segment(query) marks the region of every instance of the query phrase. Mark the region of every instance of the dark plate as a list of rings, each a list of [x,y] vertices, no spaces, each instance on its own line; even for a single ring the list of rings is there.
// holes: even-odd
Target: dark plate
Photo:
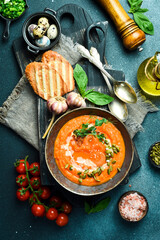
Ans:
[[[148,202],[145,196],[141,193],[137,191],[129,191],[125,193],[120,197],[120,198],[118,202],[118,209],[120,214],[123,219],[129,222],[137,222],[141,220],[147,215],[149,207]],[[146,202],[147,206],[146,207],[146,211],[145,209],[144,213],[140,219],[136,221],[130,221],[127,219],[121,214],[120,207],[121,202],[124,197],[130,194],[133,194],[131,193],[136,193],[144,198]]]
[[[153,161],[151,156],[150,155],[152,149],[157,143],[160,144],[159,140],[158,142],[156,142],[150,146],[148,156],[149,160],[153,166],[160,169],[160,165],[158,165]]]
[[[122,122],[121,122],[114,116],[109,112],[105,110],[103,110],[99,108],[93,108],[87,107],[89,108],[81,108],[73,110],[65,114],[58,118],[58,119],[53,125],[49,133],[46,141],[45,150],[45,157],[48,168],[51,174],[56,181],[63,187],[73,193],[80,195],[89,196],[104,193],[114,188],[121,183],[128,173],[133,161],[133,157],[134,153],[133,148],[132,141],[128,132],[126,128]],[[95,115],[108,119],[114,123],[114,124],[122,134],[125,144],[126,151],[125,156],[124,162],[120,172],[114,176],[111,180],[103,184],[96,186],[89,187],[87,186],[80,185],[72,182],[65,177],[58,168],[55,161],[54,156],[54,143],[56,138],[59,131],[65,123],[74,118],[83,115]]]

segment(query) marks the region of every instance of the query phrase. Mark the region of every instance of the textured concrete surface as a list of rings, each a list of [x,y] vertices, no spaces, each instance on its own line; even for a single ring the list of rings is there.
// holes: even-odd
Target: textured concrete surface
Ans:
[[[0,212],[1,217],[0,226],[0,238],[7,240],[17,240],[22,239],[26,240],[30,239],[65,240],[74,239],[72,240],[82,239],[86,240],[90,239],[97,240],[148,240],[158,240],[160,235],[160,203],[159,199],[160,193],[160,172],[149,164],[148,159],[148,150],[151,144],[160,140],[160,112],[148,114],[143,123],[144,131],[137,134],[134,139],[142,164],[141,168],[131,176],[128,184],[124,186],[119,186],[104,196],[111,196],[111,201],[107,209],[101,212],[90,215],[85,214],[84,209],[77,206],[73,208],[73,211],[70,216],[68,226],[61,228],[58,227],[52,222],[47,221],[47,219],[35,219],[31,214],[29,205],[26,203],[21,203],[17,201],[15,196],[16,188],[15,180],[16,174],[13,166],[14,160],[29,154],[31,161],[38,160],[38,152],[12,131],[0,124],[1,139],[0,144],[0,166],[1,170],[0,179],[1,190],[0,199]],[[113,68],[124,71],[126,78],[135,88],[139,89],[136,77],[137,70],[141,62],[148,57],[153,56],[155,52],[159,50],[160,44],[160,27],[159,18],[160,0],[153,0],[144,1],[142,7],[150,9],[146,14],[153,23],[155,28],[155,32],[154,36],[146,35],[146,41],[143,45],[143,52],[129,52],[125,50],[119,37],[116,32],[115,28],[107,15],[95,0],[84,1],[80,0],[75,1],[73,0],[46,0],[42,1],[36,0],[28,0],[29,8],[25,15],[19,20],[11,24],[10,33],[10,38],[8,42],[3,42],[0,38],[0,84],[1,88],[0,101],[0,106],[4,102],[15,86],[21,76],[12,48],[12,41],[21,35],[21,30],[22,24],[27,17],[34,12],[41,11],[46,7],[57,9],[67,3],[75,3],[86,9],[95,21],[109,21],[106,51],[106,58]],[[118,213],[117,206],[117,202],[120,195],[129,190],[136,190],[142,192],[148,200],[149,204],[149,212],[145,219],[138,223],[131,224],[122,220]],[[148,98],[159,107],[160,105],[160,98]],[[130,10],[126,1],[119,0],[126,11]],[[0,34],[1,36],[4,28],[4,21],[0,20]]]

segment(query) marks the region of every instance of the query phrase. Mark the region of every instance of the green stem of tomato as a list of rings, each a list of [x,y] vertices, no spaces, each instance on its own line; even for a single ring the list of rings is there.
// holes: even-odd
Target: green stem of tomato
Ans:
[[[37,204],[40,204],[44,206],[46,211],[49,209],[48,207],[39,200],[35,192],[30,183],[29,172],[30,170],[27,169],[26,160],[27,162],[28,156],[26,156],[24,161],[26,173],[26,177],[28,181],[28,185],[29,183],[28,188],[29,189],[30,187],[30,189],[33,194],[33,195],[35,198],[37,202]]]

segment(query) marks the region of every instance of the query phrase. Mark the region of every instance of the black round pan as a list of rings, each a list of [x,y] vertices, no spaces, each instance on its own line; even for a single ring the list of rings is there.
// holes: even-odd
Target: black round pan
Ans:
[[[29,6],[28,7],[27,0],[25,0],[26,3],[24,12],[18,17],[13,19],[8,18],[4,17],[1,13],[0,16],[5,22],[6,22],[4,31],[2,37],[5,41],[6,40],[8,39],[10,35],[10,30],[9,32],[11,22],[18,20],[26,11]]]
[[[51,174],[56,181],[63,187],[69,191],[78,195],[88,196],[100,194],[107,192],[119,185],[124,179],[127,175],[132,164],[134,152],[131,138],[124,124],[121,122],[114,116],[109,112],[105,110],[98,108],[93,108],[87,107],[89,108],[79,108],[68,112],[59,117],[57,121],[53,124],[46,141],[45,150],[45,157],[46,163]],[[83,115],[96,115],[108,119],[114,123],[114,124],[122,134],[124,140],[126,152],[124,162],[122,166],[121,171],[114,176],[111,180],[107,182],[97,186],[85,186],[78,184],[72,182],[65,177],[59,170],[54,158],[54,143],[56,138],[59,131],[65,123],[71,119]]]

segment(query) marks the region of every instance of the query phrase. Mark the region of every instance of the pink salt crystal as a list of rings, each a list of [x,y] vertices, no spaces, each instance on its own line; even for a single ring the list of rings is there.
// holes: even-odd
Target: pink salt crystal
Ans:
[[[147,204],[143,196],[141,196],[137,193],[131,193],[123,197],[120,203],[119,209],[122,216],[123,217],[128,220],[131,221],[136,221],[140,219],[143,215],[145,210],[146,210]]]

